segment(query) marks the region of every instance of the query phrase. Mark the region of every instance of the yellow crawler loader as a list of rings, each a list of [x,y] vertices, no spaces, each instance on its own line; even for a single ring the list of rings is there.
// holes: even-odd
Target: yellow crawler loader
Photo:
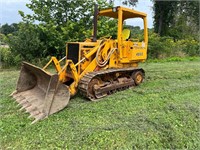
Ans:
[[[101,98],[120,90],[123,90],[133,86],[139,85],[144,79],[145,73],[143,69],[138,67],[138,63],[146,61],[147,55],[148,36],[147,25],[147,14],[126,8],[120,6],[102,10],[99,11],[96,4],[94,14],[94,20],[93,35],[91,39],[88,39],[83,42],[70,42],[66,44],[66,56],[60,60],[55,57],[51,57],[51,59],[42,69],[26,62],[22,63],[20,75],[17,84],[16,90],[11,94],[22,107],[26,112],[30,113],[30,117],[36,119],[31,123],[35,123],[39,120],[49,117],[48,116],[61,110],[67,106],[70,98],[76,94],[78,89],[82,95],[95,102]],[[97,21],[100,16],[104,16],[117,19],[118,28],[117,31],[117,39],[111,38],[113,37],[97,39]],[[130,38],[130,30],[122,28],[125,20],[132,18],[141,18],[143,21],[144,29],[143,40],[135,39]],[[52,74],[47,71],[47,67],[53,62],[57,73]]]

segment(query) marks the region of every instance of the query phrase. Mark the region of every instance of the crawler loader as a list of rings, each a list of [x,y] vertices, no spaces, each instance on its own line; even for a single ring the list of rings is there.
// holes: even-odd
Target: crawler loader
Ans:
[[[94,17],[93,36],[89,39],[87,39],[83,42],[70,42],[66,44],[66,56],[59,60],[55,57],[51,57],[51,59],[42,69],[26,62],[22,63],[20,75],[17,83],[16,90],[10,95],[22,106],[21,110],[26,110],[34,120],[32,124],[42,119],[46,118],[50,115],[64,109],[68,104],[70,97],[74,96],[77,92],[79,90],[82,95],[92,101],[96,101],[103,97],[104,97],[117,91],[123,90],[133,86],[136,86],[143,82],[145,75],[144,69],[138,67],[138,63],[146,61],[147,55],[148,34],[147,31],[147,14],[126,8],[120,6],[102,10],[99,11],[96,4],[94,12]],[[110,37],[97,39],[97,22],[99,17],[104,16],[117,19],[117,40]],[[142,42],[138,39],[132,39],[130,36],[130,30],[126,29],[123,29],[124,21],[131,18],[140,18],[143,20],[144,30],[144,36]],[[47,68],[51,63],[55,66],[56,74],[48,73]]]

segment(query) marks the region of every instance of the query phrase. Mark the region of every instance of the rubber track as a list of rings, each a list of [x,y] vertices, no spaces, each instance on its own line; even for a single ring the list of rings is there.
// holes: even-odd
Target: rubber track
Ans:
[[[144,74],[144,70],[141,68],[136,68],[130,67],[132,68],[126,68],[114,69],[110,69],[98,71],[92,72],[85,74],[81,80],[80,79],[79,85],[79,89],[81,94],[85,97],[86,97],[91,100],[95,100],[94,98],[90,97],[90,95],[88,91],[88,86],[91,80],[96,77],[99,76],[108,74],[113,73],[119,73],[117,72],[121,73],[123,72],[128,73],[126,72],[142,71]],[[111,91],[110,93],[112,93]]]

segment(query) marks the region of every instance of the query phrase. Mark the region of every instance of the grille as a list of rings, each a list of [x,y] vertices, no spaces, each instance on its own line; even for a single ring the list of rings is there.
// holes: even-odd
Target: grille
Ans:
[[[78,62],[79,58],[79,44],[68,44],[68,50],[67,59],[71,59],[74,63],[75,64]]]

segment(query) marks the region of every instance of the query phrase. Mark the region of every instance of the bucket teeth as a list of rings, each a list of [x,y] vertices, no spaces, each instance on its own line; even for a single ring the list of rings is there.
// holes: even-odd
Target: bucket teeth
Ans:
[[[32,115],[28,116],[28,118],[33,118],[34,115],[30,114]]]
[[[26,108],[26,113],[30,113],[38,108],[34,107],[31,105],[31,106]]]
[[[32,106],[31,105],[30,103],[26,103],[28,104],[24,105],[24,108],[26,109]]]
[[[16,100],[20,95],[16,96],[18,95],[13,95],[12,97]]]
[[[33,124],[42,119],[45,118],[45,114],[43,113],[41,113],[36,116],[35,117],[36,119],[30,124]]]
[[[36,118],[34,117],[41,113],[37,108],[35,111],[31,112],[31,115],[27,118]]]
[[[37,122],[38,120],[39,122],[39,119],[35,119],[31,124],[31,125]]]
[[[19,111],[23,111],[25,107],[26,106],[24,106],[20,108]]]
[[[20,98],[22,95],[16,94],[18,95],[13,95],[13,98],[16,99]]]
[[[19,103],[25,99],[26,98],[20,95],[16,98],[17,103],[18,102]]]
[[[17,90],[13,91],[9,96],[11,97],[15,95],[16,93],[17,95]]]
[[[26,99],[19,102],[20,105],[23,105],[28,102],[27,101]]]
[[[25,104],[24,102],[22,109],[21,107],[20,111],[27,108],[31,106],[31,104],[27,102]]]
[[[59,74],[52,74],[47,72],[43,69],[28,63],[24,62],[23,62],[20,73],[17,83],[16,91],[14,91],[11,95],[16,101],[21,108],[20,110],[24,110],[24,112],[26,112],[30,113],[30,114],[29,118],[33,117],[35,120],[32,122],[34,123],[49,116],[50,115],[55,113],[63,109],[67,106],[68,103],[70,98],[70,94],[69,87],[61,82],[59,80]]]

